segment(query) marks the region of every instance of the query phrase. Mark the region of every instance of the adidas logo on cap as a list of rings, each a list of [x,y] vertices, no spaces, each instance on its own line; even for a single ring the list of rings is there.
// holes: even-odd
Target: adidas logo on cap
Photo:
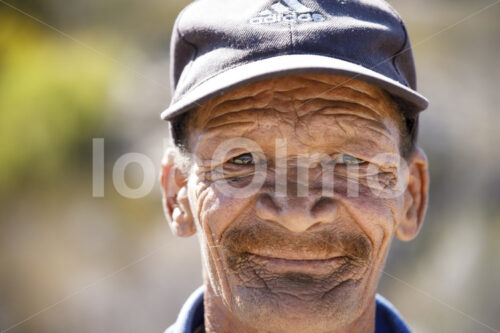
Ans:
[[[261,11],[257,16],[252,18],[249,22],[252,24],[269,24],[283,22],[294,22],[298,23],[303,22],[320,22],[325,20],[325,18],[322,14],[315,12],[302,4],[297,0],[282,0],[286,5],[282,4],[281,1],[275,3],[268,9]]]

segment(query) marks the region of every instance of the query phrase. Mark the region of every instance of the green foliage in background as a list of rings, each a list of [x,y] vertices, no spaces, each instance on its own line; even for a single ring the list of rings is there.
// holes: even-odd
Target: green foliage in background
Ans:
[[[0,33],[0,193],[27,183],[32,184],[51,182],[56,179],[64,181],[65,172],[80,167],[81,161],[90,160],[89,151],[92,136],[99,132],[108,102],[108,93],[114,73],[113,64],[78,44],[70,41],[62,36],[41,26],[13,16],[0,15],[1,28]]]

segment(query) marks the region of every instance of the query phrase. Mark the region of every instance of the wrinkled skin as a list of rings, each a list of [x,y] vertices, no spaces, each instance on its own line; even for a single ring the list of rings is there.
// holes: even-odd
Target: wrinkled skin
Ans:
[[[427,162],[422,150],[417,149],[404,169],[397,159],[378,160],[378,154],[399,155],[401,119],[391,99],[381,89],[364,82],[331,75],[297,75],[263,81],[234,91],[207,102],[189,120],[189,148],[193,153],[193,163],[189,169],[180,168],[173,153],[166,156],[163,166],[162,182],[165,196],[165,211],[173,231],[180,236],[189,236],[197,232],[200,241],[204,266],[205,300],[205,325],[208,332],[373,332],[376,288],[393,235],[403,240],[411,240],[418,233],[426,207],[428,185]],[[261,148],[259,152],[241,146],[229,151],[224,159],[214,158],[216,149],[229,139],[241,137],[252,140]],[[336,161],[333,178],[324,178],[325,170],[317,156],[328,156]],[[249,185],[258,173],[262,178],[262,185],[244,195],[235,195],[236,191]],[[356,159],[356,174],[343,162],[345,154]],[[357,195],[349,195],[348,184],[357,184]],[[266,169],[260,172],[256,166],[262,158],[266,160]],[[252,163],[241,165],[241,157],[248,158],[253,151]]]

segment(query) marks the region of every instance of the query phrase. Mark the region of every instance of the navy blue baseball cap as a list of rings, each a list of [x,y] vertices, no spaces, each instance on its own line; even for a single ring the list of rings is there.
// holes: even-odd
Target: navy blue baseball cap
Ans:
[[[204,102],[239,87],[264,79],[294,74],[318,73],[340,75],[365,81],[377,85],[399,100],[404,102],[408,112],[416,115],[428,106],[428,101],[416,91],[416,76],[413,56],[407,31],[401,18],[389,4],[381,0],[229,0],[197,0],[186,7],[177,18],[172,35],[171,48],[171,74],[172,100],[170,105],[161,115],[163,119],[172,121],[178,116],[200,105]]]

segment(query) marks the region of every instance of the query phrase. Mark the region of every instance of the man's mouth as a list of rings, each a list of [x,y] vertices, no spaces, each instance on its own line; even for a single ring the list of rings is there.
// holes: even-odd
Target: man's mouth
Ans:
[[[293,272],[314,275],[326,275],[331,273],[346,263],[347,258],[343,255],[337,255],[326,257],[317,256],[315,257],[310,255],[302,256],[298,254],[287,256],[264,255],[249,253],[248,255],[248,259],[255,263],[264,267],[268,271],[280,274],[290,273]]]
[[[367,266],[371,253],[371,243],[362,233],[346,232],[326,229],[312,233],[291,234],[271,224],[260,223],[237,225],[224,233],[220,244],[229,269],[239,279],[241,284],[270,288],[288,288],[292,286],[305,287],[300,281],[308,284],[312,281],[321,285],[328,290],[343,281],[359,279]]]

